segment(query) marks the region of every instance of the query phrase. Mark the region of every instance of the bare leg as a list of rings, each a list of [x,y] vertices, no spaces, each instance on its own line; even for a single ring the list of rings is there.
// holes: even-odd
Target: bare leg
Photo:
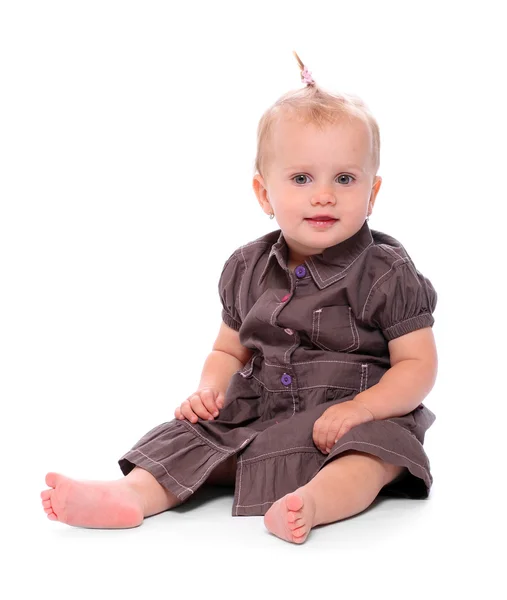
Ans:
[[[149,472],[136,466],[126,477],[112,481],[77,481],[55,473],[47,473],[46,484],[51,488],[41,492],[42,504],[49,519],[77,526],[95,528],[127,528],[139,526],[145,517],[162,512],[181,503],[179,499],[162,487]]]
[[[206,484],[225,486],[234,486],[236,476],[237,458],[235,455],[222,462],[219,466],[214,469],[206,480]]]
[[[305,541],[312,527],[321,524],[330,523],[349,517],[365,510],[375,499],[382,488],[404,472],[406,468],[387,463],[375,456],[361,452],[347,451],[320,470],[313,479],[304,486],[285,496],[273,504],[264,516],[264,523],[270,532],[285,540],[296,543],[301,543]]]

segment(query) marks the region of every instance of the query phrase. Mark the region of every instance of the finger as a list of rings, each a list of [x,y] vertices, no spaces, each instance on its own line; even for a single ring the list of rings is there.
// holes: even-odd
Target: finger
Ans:
[[[327,441],[329,433],[329,430],[333,422],[330,418],[325,417],[321,419],[320,430],[320,434],[318,439],[319,441],[319,446],[322,452],[326,454],[327,446]]]
[[[218,415],[218,410],[216,406],[215,399],[215,394],[216,394],[215,390],[209,389],[204,389],[199,392],[202,402],[204,406],[207,410],[209,414],[215,417]]]
[[[204,405],[200,396],[200,394],[195,394],[190,397],[190,404],[193,412],[201,418],[207,420],[213,417],[212,415],[207,409]]]
[[[347,433],[349,432],[352,427],[353,426],[349,420],[345,419],[341,424],[341,425],[338,431],[337,431],[335,439],[337,440],[339,439]]]
[[[316,447],[320,450],[320,448],[318,442],[320,430],[320,425],[319,420],[315,421],[312,433],[312,438],[314,443]]]
[[[174,416],[178,419],[180,420],[184,417],[182,415],[179,407],[177,407],[174,412]]]
[[[222,409],[225,403],[225,397],[223,393],[221,392],[220,392],[217,397],[216,403],[217,407],[219,410]]]
[[[188,400],[184,402],[183,402],[180,408],[182,414],[185,418],[193,423],[197,422],[197,417],[195,413],[194,413],[189,401]]]
[[[329,453],[334,445],[336,440],[338,439],[338,431],[340,428],[342,422],[335,420],[330,424],[326,437],[325,444],[325,449],[326,453]]]
[[[314,425],[313,437],[315,444],[320,451],[323,452],[325,451],[325,443],[327,431],[327,427],[323,419],[318,419]]]

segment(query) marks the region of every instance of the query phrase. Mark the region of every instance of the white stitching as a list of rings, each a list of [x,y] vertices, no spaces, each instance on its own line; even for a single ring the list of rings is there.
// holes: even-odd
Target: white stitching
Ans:
[[[422,469],[429,476],[428,470],[423,466],[410,459],[406,456],[387,449],[378,445],[369,443],[367,442],[351,441],[341,445],[339,449],[340,449],[349,444],[363,444],[377,447],[389,453],[394,454],[403,458],[414,464]],[[237,514],[237,508],[240,507],[245,508],[249,507],[260,506],[271,503],[272,504],[277,501],[268,501],[266,502],[248,505],[236,505],[236,516]],[[335,452],[331,452],[331,453],[327,458],[331,456]],[[247,459],[251,461],[255,459]],[[239,495],[238,498],[239,501]]]
[[[242,457],[239,457],[240,469],[239,478],[238,499],[238,504],[240,500],[241,489],[242,479],[242,475],[243,461]],[[238,512],[236,506],[236,517]]]
[[[391,255],[394,255],[396,259],[398,259],[402,258],[403,259],[408,257],[403,256],[395,251],[394,248],[386,244],[378,244],[378,247],[384,250],[384,251],[388,251]]]
[[[401,324],[403,324],[415,319],[418,319],[426,315],[428,315],[433,316],[428,312],[424,312],[420,314],[398,322],[384,329],[384,333],[385,331],[386,333],[391,329]]]
[[[229,448],[224,448],[219,446],[201,434],[199,432],[192,423],[186,421],[182,421],[183,426],[191,427],[193,433],[207,444],[212,446],[216,448],[220,451],[220,449],[223,453],[231,455],[236,453],[243,448],[245,444],[253,439],[257,436],[257,432],[252,436],[246,440],[243,441],[239,447],[232,450]]]
[[[205,472],[200,479],[196,482],[194,484],[192,487],[192,489],[196,489],[195,488],[213,467],[222,459],[221,455]],[[223,459],[223,463],[224,462],[230,457],[226,457],[228,458]]]
[[[293,388],[291,385],[291,389],[290,389],[293,401],[293,411],[292,415],[290,415],[291,417],[295,414],[296,410],[296,402],[293,390]]]
[[[322,313],[322,309],[317,310],[319,311],[315,311],[318,313],[317,324],[317,336],[315,342],[318,345],[323,349],[330,351],[334,351],[332,349],[326,346],[318,339],[320,335],[320,328]]]
[[[422,469],[427,472],[427,469],[422,465],[410,459],[406,456],[378,445],[372,443],[361,441],[356,441],[352,440],[341,445],[336,450],[340,449],[347,445],[352,444],[362,444],[379,448],[387,452],[394,454],[403,458],[414,464]],[[329,457],[334,453],[334,449],[328,456]]]
[[[269,242],[259,240],[255,240],[251,242],[250,242],[239,247],[238,250],[241,250],[255,244],[264,244],[265,246],[269,246],[272,244]]]
[[[339,350],[341,352],[347,351],[351,349],[351,348],[355,350],[357,348],[354,348],[355,344],[356,344],[356,340],[353,322],[352,317],[352,309],[349,305],[348,309],[349,313],[349,319],[350,327],[352,332],[353,340],[351,345],[350,345],[346,348]],[[357,328],[356,331],[357,333]]]
[[[402,427],[403,430],[407,431],[419,445],[423,450],[424,452],[424,447],[422,443],[417,439],[414,434],[407,430],[408,429],[397,423],[389,419],[385,419],[383,420],[389,422],[399,427]]]
[[[281,303],[282,304],[284,303],[280,302],[275,308],[272,313],[270,317],[270,323],[271,325],[275,325],[274,320],[274,316]]]
[[[230,448],[221,447],[216,444],[210,440],[206,438],[196,429],[192,423],[185,421],[181,421],[182,425],[183,423],[185,427],[190,427],[196,436],[203,440],[205,443],[210,445],[222,452],[227,454],[231,451]]]
[[[246,507],[261,506],[265,504],[273,504],[277,501],[269,501],[261,503],[248,505],[243,505],[237,504],[236,506],[237,508],[241,507]],[[236,516],[237,514],[237,509],[236,510]]]
[[[321,340],[319,340],[321,318],[324,307],[317,309],[313,311],[312,326],[312,334],[311,339],[313,343],[322,349],[333,352],[343,352],[356,350],[359,346],[359,335],[357,331],[357,328],[352,318],[352,308],[348,305],[348,312],[350,329],[352,334],[353,341],[348,347],[337,349],[330,348],[323,344]],[[315,317],[318,313],[317,324],[317,332],[315,336]],[[357,336],[357,347],[356,344],[356,334]]]
[[[360,257],[369,247],[373,245],[373,238],[369,245],[365,247],[363,251],[346,267],[339,273],[331,276],[324,280],[320,274],[313,258],[309,257],[308,261],[312,263],[312,265],[317,273],[319,279],[324,285],[328,281],[339,277],[347,271]],[[370,235],[371,237],[371,232]]]
[[[359,366],[359,363],[352,361],[330,360],[314,360],[310,361],[297,362],[291,363],[293,367],[295,365],[300,365],[320,363],[338,363],[343,364],[354,365]],[[275,367],[285,369],[287,368],[287,365],[279,365],[272,363],[267,362],[267,360],[264,360],[264,364],[271,367]]]
[[[241,252],[241,254],[244,264],[244,269],[240,280],[240,284],[238,290],[237,298],[238,306],[238,312],[240,316],[241,319],[244,320],[244,315],[242,314],[241,305],[241,298],[240,296],[243,279],[246,272],[247,266],[246,260],[243,253],[243,248],[240,248]]]
[[[268,391],[273,392],[283,392],[290,391],[294,390],[295,391],[311,389],[318,388],[326,388],[328,387],[353,391],[358,391],[357,388],[351,388],[342,386],[328,385],[318,385],[301,387],[281,388],[273,389],[269,388],[259,379],[254,375],[251,376]]]
[[[385,448],[372,443],[356,441],[352,441],[344,443],[337,450],[342,448],[350,444],[362,444],[376,447],[381,449],[389,453],[394,454],[405,459],[419,467],[429,476],[428,470],[424,466],[417,463],[406,456]],[[272,504],[276,501],[269,501],[261,503],[248,505],[236,505],[236,516],[237,514],[237,508],[240,507],[246,508],[249,507],[259,506],[270,503]],[[329,458],[335,452],[331,452],[331,454],[326,458]],[[251,461],[256,459],[247,459]],[[239,494],[238,496],[238,502],[239,500]],[[247,461],[243,461],[246,463]]]
[[[365,363],[361,365],[361,388],[360,390],[361,392],[367,389],[368,368],[368,365],[369,364]]]
[[[287,350],[284,354],[284,360],[286,364],[287,362],[287,366],[290,366],[290,363],[288,363],[287,356],[288,353],[294,348],[299,346],[299,337],[297,333],[295,333],[295,337],[293,345],[287,349]]]
[[[252,462],[258,461],[260,458],[265,457],[286,453],[291,450],[311,450],[320,455],[320,451],[314,446],[310,447],[301,446],[299,447],[294,447],[283,449],[284,450],[275,451],[259,455],[255,457],[249,459],[245,459],[242,461],[246,464]]]
[[[359,349],[360,343],[360,338],[359,333],[357,328],[356,319],[354,318],[352,322],[353,326],[353,328],[357,337],[357,344],[355,348],[353,348],[354,351],[358,349]]]
[[[315,339],[315,317],[317,312],[315,309],[312,314],[312,331],[311,338],[313,342]]]
[[[394,261],[389,270],[379,277],[372,286],[369,292],[365,302],[361,316],[361,319],[364,320],[365,312],[370,296],[371,295],[373,290],[379,281],[384,277],[389,274],[391,270],[393,270],[397,264],[398,263],[406,262],[405,259],[399,259],[398,261]]]
[[[317,342],[320,334],[320,320],[322,312],[322,308],[319,309],[314,311],[317,316],[317,330],[316,335],[315,342]]]
[[[168,472],[164,465],[148,456],[138,449],[134,449],[130,451],[133,452],[138,452],[144,456],[144,457],[153,462],[156,464],[160,465],[165,471],[168,476],[175,481],[178,485],[184,489],[193,493],[193,490],[183,485],[179,482],[171,475]],[[177,494],[178,499],[182,494]]]

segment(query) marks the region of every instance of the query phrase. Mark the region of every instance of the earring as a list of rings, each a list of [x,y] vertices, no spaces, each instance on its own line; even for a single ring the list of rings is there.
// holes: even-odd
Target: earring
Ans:
[[[273,219],[275,215],[273,214],[275,213],[270,213],[269,216],[270,219]]]

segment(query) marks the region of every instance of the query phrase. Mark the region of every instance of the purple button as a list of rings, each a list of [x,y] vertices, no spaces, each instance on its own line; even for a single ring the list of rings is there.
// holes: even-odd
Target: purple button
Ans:
[[[287,374],[283,374],[281,380],[284,385],[290,385],[290,384],[292,380],[291,376]]]
[[[298,278],[301,278],[305,276],[306,274],[306,269],[303,265],[301,265],[297,267],[296,266],[295,273]]]

